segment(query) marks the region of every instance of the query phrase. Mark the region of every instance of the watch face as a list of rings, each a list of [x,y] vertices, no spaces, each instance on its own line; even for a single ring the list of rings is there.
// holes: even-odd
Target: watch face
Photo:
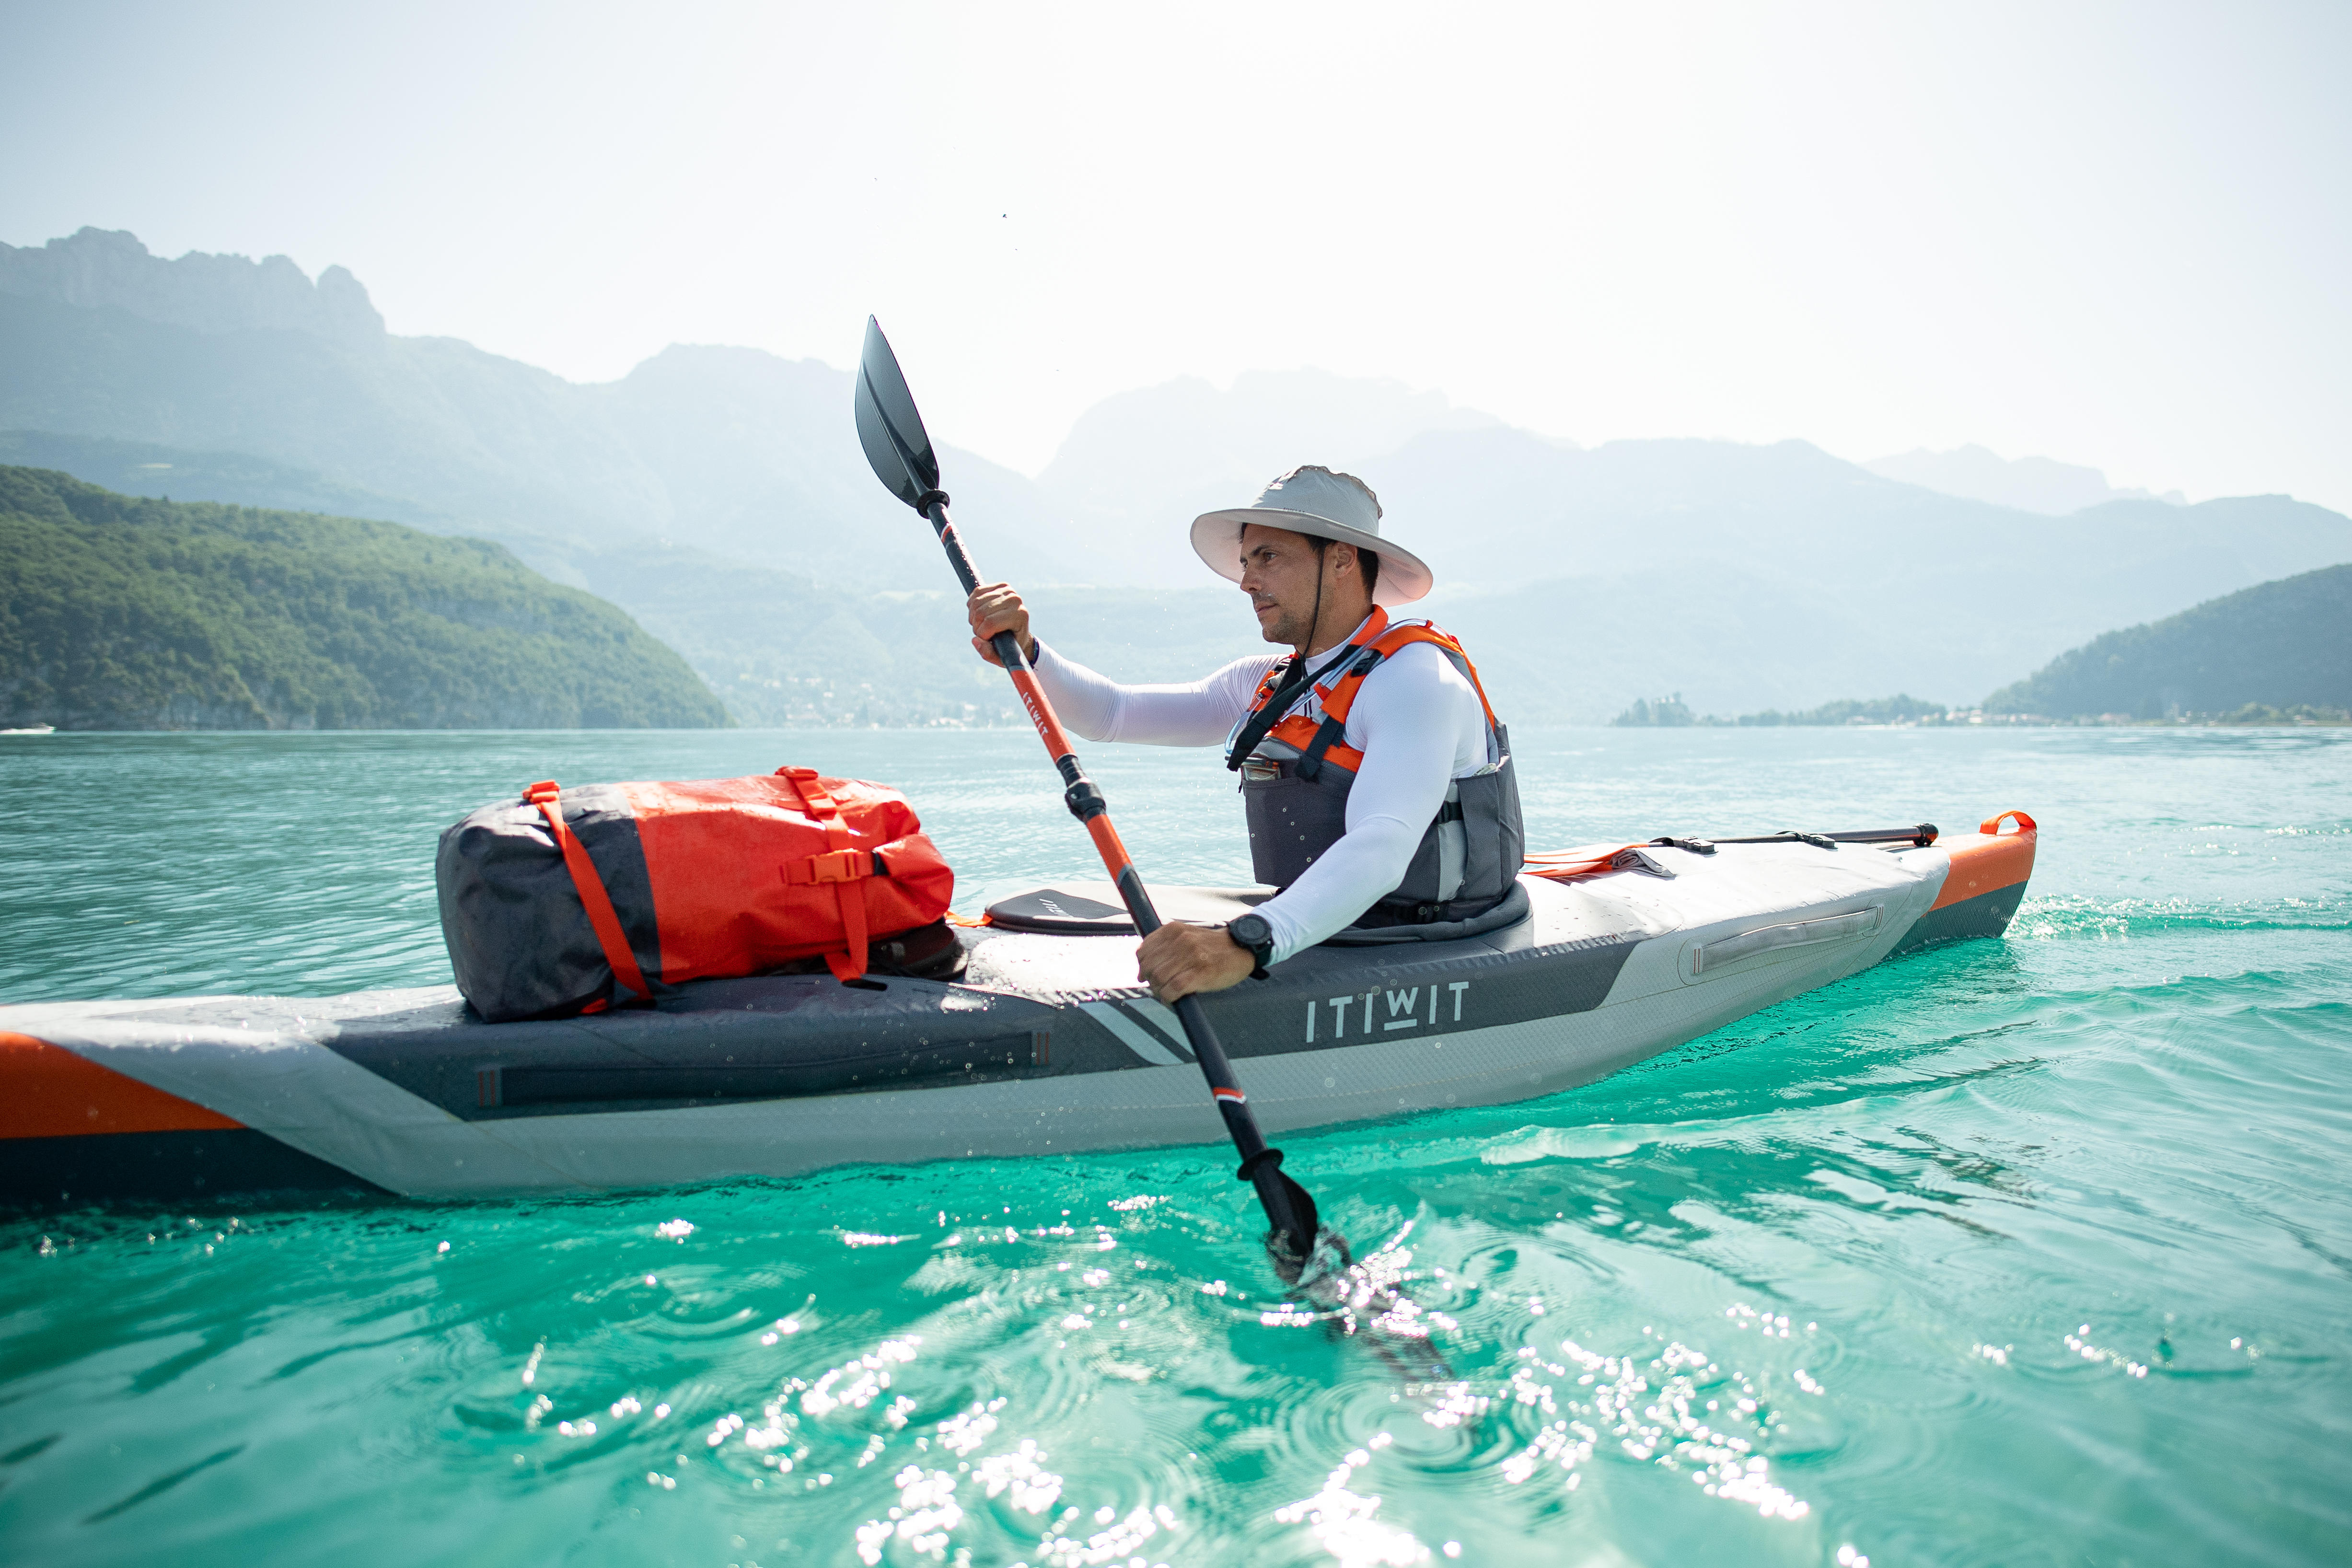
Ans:
[[[1254,950],[1270,944],[1272,934],[1270,923],[1262,916],[1251,912],[1230,921],[1228,931],[1238,944]]]

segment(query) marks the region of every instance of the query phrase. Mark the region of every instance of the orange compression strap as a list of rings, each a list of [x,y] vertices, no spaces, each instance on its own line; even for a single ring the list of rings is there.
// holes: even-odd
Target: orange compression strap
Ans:
[[[782,878],[790,885],[832,884],[847,944],[846,952],[828,952],[824,956],[829,970],[842,982],[856,979],[866,973],[869,960],[869,935],[863,880],[875,873],[873,853],[856,849],[835,799],[818,783],[815,769],[786,766],[776,773],[793,784],[801,797],[805,813],[824,829],[830,850],[781,867]]]
[[[525,790],[523,800],[539,807],[562,854],[605,958],[619,983],[640,997],[650,1001],[653,994],[640,969],[618,916],[590,856],[565,823],[562,813],[560,786],[552,780],[535,783]]]
[[[1524,856],[1526,875],[1563,882],[1626,868],[1618,866],[1615,862],[1629,852],[1648,848],[1645,843],[1559,852],[1530,854]]]

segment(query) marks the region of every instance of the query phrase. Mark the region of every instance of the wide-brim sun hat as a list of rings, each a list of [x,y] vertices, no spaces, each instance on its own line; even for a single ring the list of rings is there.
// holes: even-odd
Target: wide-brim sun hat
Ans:
[[[1433,587],[1433,574],[1423,561],[1380,534],[1381,510],[1376,496],[1360,479],[1315,464],[1294,469],[1271,482],[1250,506],[1210,511],[1194,519],[1190,534],[1194,550],[1210,568],[1229,581],[1239,582],[1243,572],[1238,543],[1242,528],[1254,523],[1352,544],[1378,554],[1381,561],[1372,596],[1374,603],[1388,608],[1421,599]]]

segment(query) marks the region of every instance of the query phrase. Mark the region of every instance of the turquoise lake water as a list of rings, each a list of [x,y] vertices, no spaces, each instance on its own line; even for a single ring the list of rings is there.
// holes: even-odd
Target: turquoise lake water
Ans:
[[[2041,864],[2011,934],[1895,961],[1570,1094],[1285,1139],[1290,1166],[1360,1247],[1403,1234],[1408,1292],[1434,1313],[1454,1386],[1418,1396],[1363,1345],[1287,1321],[1223,1149],[882,1169],[556,1202],[94,1208],[0,1220],[0,1543],[20,1563],[1276,1564],[2317,1564],[2352,1561],[2352,742],[2344,731],[1534,731],[1517,736],[1532,844],[1935,821],[1954,831],[2011,805],[2041,820]],[[719,777],[796,763],[901,784],[961,874],[958,907],[1091,865],[1026,732],[202,735],[0,737],[0,1002],[445,984],[430,863],[443,825],[530,780]],[[1148,878],[1245,881],[1236,806],[1210,755],[1091,747],[1088,758]]]

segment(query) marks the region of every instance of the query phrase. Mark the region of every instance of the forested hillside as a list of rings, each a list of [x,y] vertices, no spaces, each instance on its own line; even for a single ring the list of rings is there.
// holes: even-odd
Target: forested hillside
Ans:
[[[2065,719],[2110,715],[2147,720],[2191,715],[2226,718],[2251,705],[2271,710],[2352,709],[2352,563],[2260,584],[2203,604],[2168,618],[2105,634],[2061,656],[2034,675],[1992,694],[1986,711]]]
[[[727,722],[724,708],[681,659],[608,603],[539,578],[498,545],[335,517],[122,496],[48,470],[0,467],[0,725],[51,723],[66,729],[714,727]]]

